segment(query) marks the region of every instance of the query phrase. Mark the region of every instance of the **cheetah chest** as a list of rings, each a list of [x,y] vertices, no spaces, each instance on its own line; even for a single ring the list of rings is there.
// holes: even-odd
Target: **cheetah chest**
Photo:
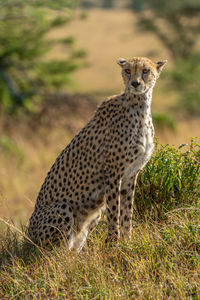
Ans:
[[[150,124],[148,126],[146,121],[144,125],[139,128],[138,129],[132,136],[132,157],[131,161],[132,161],[127,167],[125,170],[124,176],[123,177],[128,179],[129,178],[137,174],[146,164],[149,160],[152,154],[154,148],[153,137],[153,130],[151,121]]]
[[[141,136],[139,138],[139,145],[137,145],[137,146],[139,150],[138,160],[138,168],[141,169],[149,160],[152,154],[154,146],[153,141],[153,135],[152,131],[148,126],[144,126],[144,127],[142,130]],[[141,159],[141,162],[139,162],[140,161]]]

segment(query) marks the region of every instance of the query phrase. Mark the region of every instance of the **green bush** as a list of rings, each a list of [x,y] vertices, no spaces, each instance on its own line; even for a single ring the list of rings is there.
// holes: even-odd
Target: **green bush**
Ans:
[[[200,196],[200,144],[197,144],[193,138],[189,147],[184,153],[183,149],[186,145],[182,145],[177,149],[168,145],[160,145],[156,144],[156,149],[155,153],[145,168],[139,175],[135,198],[136,209],[140,216],[158,218],[163,217],[165,212],[182,207],[194,205],[198,200]]]

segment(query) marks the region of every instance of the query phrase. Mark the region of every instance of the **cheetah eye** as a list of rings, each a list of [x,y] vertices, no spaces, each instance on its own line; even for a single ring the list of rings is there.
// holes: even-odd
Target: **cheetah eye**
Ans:
[[[143,74],[147,74],[150,70],[148,69],[143,69]]]
[[[131,70],[129,69],[125,69],[126,74],[130,75],[131,74]]]

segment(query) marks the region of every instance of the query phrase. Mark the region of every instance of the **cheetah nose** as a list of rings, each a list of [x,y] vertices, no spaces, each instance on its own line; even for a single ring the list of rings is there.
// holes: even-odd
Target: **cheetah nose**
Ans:
[[[132,81],[131,84],[134,88],[136,88],[141,84],[137,81]]]

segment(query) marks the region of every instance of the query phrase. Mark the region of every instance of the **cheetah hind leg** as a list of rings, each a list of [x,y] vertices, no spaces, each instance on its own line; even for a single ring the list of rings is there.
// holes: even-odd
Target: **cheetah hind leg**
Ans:
[[[66,241],[69,249],[73,243],[74,237],[73,229],[74,227],[74,220],[72,210],[64,201],[57,202],[59,203],[54,202],[47,206],[42,208],[35,209],[31,218],[28,230],[28,235],[31,240],[35,243],[45,248],[51,248],[55,245],[59,245],[62,240]]]

